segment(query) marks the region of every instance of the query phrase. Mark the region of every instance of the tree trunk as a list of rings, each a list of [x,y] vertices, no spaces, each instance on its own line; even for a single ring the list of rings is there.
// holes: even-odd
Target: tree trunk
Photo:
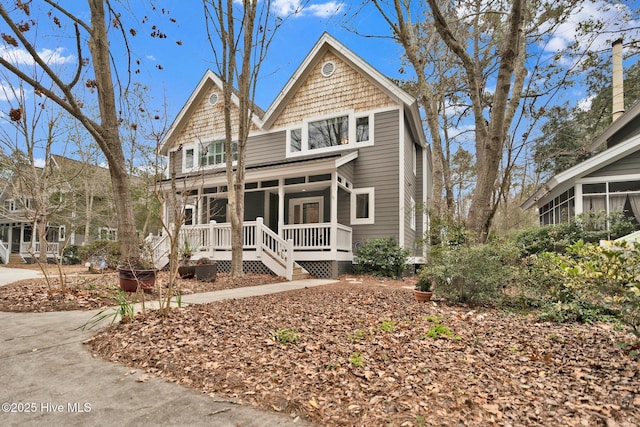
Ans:
[[[104,153],[109,165],[109,169],[115,198],[116,213],[118,221],[118,237],[122,259],[134,259],[139,257],[138,241],[133,214],[132,201],[129,185],[127,172],[125,168],[125,160],[119,133],[118,118],[112,77],[104,7],[104,2],[100,0],[89,0],[91,15],[92,29],[89,46],[93,60],[93,66],[97,87],[101,122],[101,126],[98,131],[103,141],[98,142]]]

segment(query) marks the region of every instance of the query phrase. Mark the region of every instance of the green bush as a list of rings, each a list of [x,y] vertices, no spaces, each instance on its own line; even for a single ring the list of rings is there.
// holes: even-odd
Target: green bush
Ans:
[[[500,242],[495,242],[488,244],[447,248],[441,248],[433,255],[431,261],[420,271],[420,280],[430,281],[435,284],[435,293],[453,303],[464,303],[472,305],[495,305],[500,303],[503,287],[508,285],[514,278],[515,270],[514,266],[517,261],[514,249],[507,244]]]
[[[80,264],[81,260],[78,255],[79,247],[75,245],[71,245],[63,248],[63,256],[62,258],[63,264],[71,265]]]
[[[541,313],[541,319],[559,322],[579,321],[588,322],[611,320],[613,315],[629,326],[634,333],[640,337],[640,246],[632,244],[623,244],[613,247],[603,247],[596,244],[580,241],[566,248],[566,252],[562,254],[547,253],[533,258],[532,272],[546,270],[546,275],[537,274],[537,278],[554,278],[548,282],[540,284],[542,288],[546,288],[547,301]]]
[[[120,256],[119,244],[117,241],[103,240],[95,240],[84,246],[79,247],[77,255],[84,262],[100,259],[100,260],[104,259],[109,267],[113,267],[117,266]]]
[[[366,273],[381,276],[395,278],[400,277],[408,265],[408,258],[411,253],[408,249],[400,248],[393,238],[379,238],[366,241],[357,251],[357,271],[360,273]]]

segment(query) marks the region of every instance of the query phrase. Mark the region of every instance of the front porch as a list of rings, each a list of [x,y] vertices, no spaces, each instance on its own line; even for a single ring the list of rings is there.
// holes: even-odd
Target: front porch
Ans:
[[[296,265],[315,276],[337,276],[340,270],[350,266],[353,258],[352,249],[352,228],[336,223],[291,224],[283,226],[278,235],[265,224],[264,219],[260,217],[253,221],[244,221],[243,226],[243,261],[248,262],[257,261],[263,264],[272,272],[291,280]],[[182,226],[179,235],[179,251],[188,246],[193,252],[192,259],[196,260],[205,257],[218,262],[229,262],[231,258],[231,224],[212,221],[208,224]],[[148,241],[152,246],[153,256],[159,269],[168,263],[169,243],[166,237],[149,236]],[[309,269],[325,272],[320,274]]]

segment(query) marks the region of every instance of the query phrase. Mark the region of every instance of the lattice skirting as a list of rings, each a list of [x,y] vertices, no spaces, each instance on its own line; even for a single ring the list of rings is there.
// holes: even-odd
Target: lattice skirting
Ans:
[[[352,263],[349,261],[298,261],[298,264],[308,271],[311,276],[318,278],[337,278],[339,275],[344,274],[352,273]]]
[[[243,269],[244,273],[265,274],[276,275],[260,261],[251,261],[243,260]],[[217,261],[218,267],[219,272],[229,273],[231,270],[231,261]]]

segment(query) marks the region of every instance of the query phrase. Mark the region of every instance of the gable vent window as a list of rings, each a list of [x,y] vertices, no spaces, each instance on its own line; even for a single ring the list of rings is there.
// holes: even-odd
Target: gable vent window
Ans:
[[[210,105],[214,105],[218,102],[218,98],[219,98],[217,93],[214,93],[210,95],[209,100]]]
[[[332,75],[334,72],[336,67],[334,62],[330,61],[324,63],[321,69],[321,73],[324,77],[328,77]]]

